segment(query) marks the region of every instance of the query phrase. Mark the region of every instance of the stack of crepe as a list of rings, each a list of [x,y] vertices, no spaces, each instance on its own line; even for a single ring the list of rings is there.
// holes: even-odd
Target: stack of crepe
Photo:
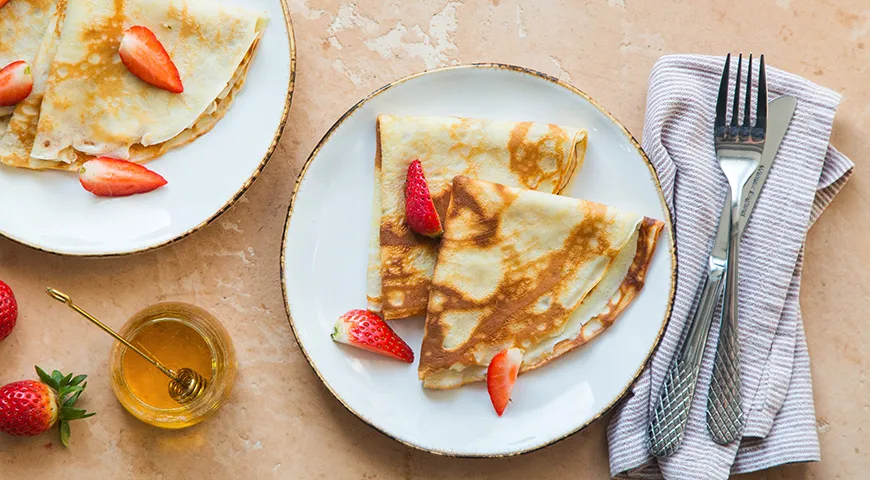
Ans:
[[[0,139],[0,162],[11,166],[38,169],[76,170],[91,157],[106,156],[140,162],[159,156],[168,150],[188,143],[209,131],[226,112],[243,83],[251,59],[267,23],[264,14],[205,0],[58,0],[55,9],[48,0],[15,0],[0,11],[0,30],[6,38],[2,25],[8,9],[22,3],[44,4],[36,18],[24,15],[12,29],[26,32],[28,40],[17,41],[28,47],[13,55],[22,55],[35,50],[33,64],[34,89],[30,96],[16,106],[5,134]],[[183,94],[174,94],[151,86],[131,74],[119,59],[118,48],[124,31],[134,25],[146,26],[157,36],[177,67],[185,88]],[[44,21],[41,34],[37,36],[37,18]],[[0,62],[5,57],[5,47],[0,47]]]
[[[457,177],[454,182],[436,266],[432,280],[418,375],[427,388],[452,388],[484,379],[491,359],[502,350],[516,347],[523,351],[522,372],[534,369],[584,344],[608,327],[639,293],[663,223],[627,211],[579,199],[508,187],[466,177]]]
[[[377,141],[375,190],[368,273],[367,297],[370,310],[382,313],[387,320],[425,314],[429,296],[429,287],[438,253],[438,241],[415,234],[405,223],[404,186],[409,164],[416,159],[420,160],[439,216],[443,223],[450,198],[454,176],[464,175],[500,183],[504,185],[558,194],[582,165],[586,151],[587,133],[581,129],[548,124],[448,117],[400,117],[380,115],[377,124]]]

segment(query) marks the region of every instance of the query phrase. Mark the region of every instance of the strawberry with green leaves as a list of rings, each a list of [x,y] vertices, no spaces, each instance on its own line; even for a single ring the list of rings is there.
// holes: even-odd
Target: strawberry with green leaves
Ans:
[[[36,436],[58,425],[62,444],[68,447],[70,432],[69,421],[86,418],[95,415],[74,407],[87,384],[85,380],[87,375],[64,375],[56,370],[50,375],[37,366],[36,371],[41,381],[27,380],[10,383],[0,388],[0,431],[15,436]]]

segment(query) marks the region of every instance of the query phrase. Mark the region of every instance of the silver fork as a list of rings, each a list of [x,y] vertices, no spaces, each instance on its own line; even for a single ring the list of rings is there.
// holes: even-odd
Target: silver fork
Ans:
[[[755,126],[751,125],[752,57],[750,53],[742,125],[738,126],[739,112],[742,54],[738,60],[737,74],[730,125],[726,125],[727,95],[730,58],[730,53],[726,59],[717,105],[717,112],[714,127],[715,147],[720,166],[728,180],[731,200],[728,258],[725,279],[723,310],[712,378],[709,389],[706,420],[708,429],[714,441],[721,444],[727,444],[741,438],[744,426],[742,407],[738,328],[738,275],[739,267],[740,213],[743,207],[743,188],[758,168],[765,142],[767,115],[767,93],[764,56],[760,56]]]
[[[700,369],[700,365],[713,317],[714,310],[722,292],[723,282],[729,262],[728,246],[731,241],[733,233],[730,229],[732,217],[733,201],[731,201],[723,214],[729,229],[719,228],[708,259],[707,270],[695,310],[685,328],[686,332],[681,345],[666,373],[649,425],[649,452],[656,457],[670,456],[679,448],[688,419]],[[732,145],[732,139],[739,137],[740,131],[736,113],[732,116],[731,128],[727,127],[725,118],[728,100],[728,94],[730,55],[728,55],[720,86],[713,132],[718,154],[719,145]],[[760,125],[766,124],[766,103],[758,108],[758,117],[764,119]],[[739,372],[735,363],[729,364],[735,368],[727,370],[719,369],[720,381],[724,372]],[[716,398],[733,400],[725,405],[734,405],[733,396],[720,395]],[[765,93],[758,99],[766,101],[766,88],[759,89]],[[728,411],[741,414],[740,407]],[[731,189],[733,200],[735,192],[740,197],[741,192]],[[735,97],[735,102],[739,102],[739,90]],[[738,389],[736,405],[740,405]],[[734,103],[736,112],[740,103]],[[750,175],[755,172],[754,168],[749,170]],[[735,423],[743,421],[741,416]],[[760,84],[764,82],[762,73]],[[735,217],[739,222],[739,214]]]

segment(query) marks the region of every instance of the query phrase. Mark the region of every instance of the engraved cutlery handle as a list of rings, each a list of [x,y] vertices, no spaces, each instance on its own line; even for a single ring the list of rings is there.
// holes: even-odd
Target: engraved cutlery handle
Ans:
[[[650,452],[653,456],[662,457],[668,456],[675,452],[680,445],[691,407],[703,353],[716,304],[720,295],[725,265],[717,262],[711,256],[710,269],[701,290],[701,294],[695,313],[687,325],[688,331],[679,351],[668,369],[649,426]]]
[[[732,207],[732,224],[725,284],[723,311],[719,336],[714,363],[713,374],[709,389],[706,417],[707,426],[712,438],[716,443],[724,445],[736,440],[742,436],[744,420],[742,409],[741,379],[740,374],[737,297],[738,297],[738,264],[740,233],[738,226],[739,220],[739,200],[734,200],[735,204]]]

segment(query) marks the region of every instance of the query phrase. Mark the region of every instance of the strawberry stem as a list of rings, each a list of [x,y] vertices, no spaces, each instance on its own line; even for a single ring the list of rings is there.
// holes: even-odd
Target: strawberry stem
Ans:
[[[65,376],[58,370],[54,370],[50,376],[38,366],[34,366],[40,380],[56,392],[59,410],[58,417],[58,423],[61,442],[65,447],[69,447],[70,428],[69,421],[92,417],[95,413],[90,413],[83,409],[73,408],[87,385],[85,381],[88,375],[79,375],[74,377],[71,373]]]

